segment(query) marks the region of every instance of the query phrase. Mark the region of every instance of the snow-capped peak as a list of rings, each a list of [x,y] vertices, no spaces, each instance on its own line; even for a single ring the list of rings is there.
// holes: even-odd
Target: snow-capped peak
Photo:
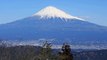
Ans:
[[[55,17],[60,18],[63,19],[61,18],[66,19],[76,19],[83,20],[83,19],[73,16],[70,15],[61,10],[56,8],[57,7],[49,6],[41,10],[32,16],[40,16],[42,18],[55,18]]]

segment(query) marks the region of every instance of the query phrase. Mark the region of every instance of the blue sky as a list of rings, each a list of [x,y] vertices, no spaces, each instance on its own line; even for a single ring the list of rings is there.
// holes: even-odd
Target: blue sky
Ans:
[[[27,17],[32,15],[41,9],[47,6],[51,6],[50,5],[58,8],[61,9],[66,12],[72,15],[81,17],[87,20],[87,21],[95,23],[101,25],[107,26],[107,0],[0,0],[0,24],[2,24],[14,21],[20,19]]]

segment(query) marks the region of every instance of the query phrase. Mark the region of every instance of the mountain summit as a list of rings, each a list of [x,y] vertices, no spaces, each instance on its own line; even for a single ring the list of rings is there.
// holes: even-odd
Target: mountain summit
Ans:
[[[42,18],[55,18],[68,19],[75,19],[84,20],[81,18],[77,18],[79,17],[72,16],[61,10],[57,8],[52,6],[49,6],[41,10],[32,16],[40,16]]]

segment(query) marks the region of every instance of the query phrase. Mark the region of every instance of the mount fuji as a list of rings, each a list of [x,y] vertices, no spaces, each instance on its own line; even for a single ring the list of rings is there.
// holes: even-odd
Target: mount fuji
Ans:
[[[9,40],[13,40],[11,41],[17,40],[21,41],[32,40],[41,40],[45,39],[47,40],[51,40],[56,44],[61,44],[65,42],[67,42],[71,44],[76,44],[80,43],[81,44],[85,44],[89,43],[89,44],[93,43],[97,44],[100,43],[104,44],[105,43],[106,45],[107,41],[107,27],[98,25],[87,21],[84,21],[86,20],[75,16],[69,15],[71,14],[66,13],[59,9],[52,6],[49,6],[41,10],[35,14],[29,17],[22,19],[12,22],[4,24],[1,24],[0,27],[0,39]]]

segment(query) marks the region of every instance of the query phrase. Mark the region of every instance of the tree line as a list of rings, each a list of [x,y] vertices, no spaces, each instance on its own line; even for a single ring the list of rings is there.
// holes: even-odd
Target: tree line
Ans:
[[[71,49],[69,44],[64,43],[61,49],[56,55],[52,53],[52,44],[47,42],[47,40],[43,45],[39,55],[34,58],[33,60],[73,60],[73,54],[71,53]]]
[[[53,52],[52,45],[51,43],[47,42],[47,41],[43,43],[41,47],[39,46],[32,46],[28,45],[24,46],[10,46],[12,45],[10,44],[8,44],[1,41],[0,44],[0,60],[73,60],[73,56],[71,52],[70,45],[68,44],[63,44],[61,49],[57,52]],[[11,45],[9,46],[7,45]]]

